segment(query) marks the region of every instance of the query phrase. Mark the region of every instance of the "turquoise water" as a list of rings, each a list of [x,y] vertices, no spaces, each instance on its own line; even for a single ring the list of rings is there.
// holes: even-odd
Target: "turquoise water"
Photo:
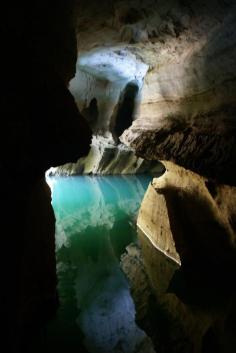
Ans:
[[[138,210],[146,189],[152,177],[147,175],[139,176],[92,176],[58,177],[49,178],[48,182],[52,190],[52,202],[56,217],[56,252],[57,258],[58,288],[60,300],[60,308],[56,319],[49,328],[48,335],[61,347],[61,351],[77,352],[82,342],[90,353],[134,352],[145,338],[145,333],[135,325],[135,311],[127,281],[119,266],[120,255],[125,251],[125,247],[136,239],[136,228],[135,223]]]

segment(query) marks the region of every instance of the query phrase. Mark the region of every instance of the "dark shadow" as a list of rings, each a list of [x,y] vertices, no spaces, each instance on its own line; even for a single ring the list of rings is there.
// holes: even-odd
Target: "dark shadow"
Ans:
[[[181,259],[181,268],[174,276],[170,284],[169,291],[173,291],[183,302],[213,309],[222,306],[231,296],[234,291],[234,284],[231,280],[235,266],[235,250],[231,247],[229,238],[226,237],[226,232],[223,225],[219,223],[215,220],[211,210],[203,198],[196,199],[193,195],[189,195],[183,191],[179,192],[178,188],[173,188],[164,194],[166,202],[171,229],[176,246],[177,251]]]
[[[221,351],[218,340],[218,337],[214,329],[215,328],[210,327],[206,333],[203,337],[202,344],[202,353],[206,353],[211,352],[220,353]]]
[[[122,94],[118,103],[117,110],[117,114],[115,114],[111,128],[112,133],[113,137],[116,142],[119,142],[119,138],[125,130],[129,128],[132,124],[135,108],[136,104],[136,100],[139,89],[139,87],[136,82],[129,82],[126,86]]]
[[[46,351],[42,348],[42,337],[45,324],[54,316],[58,307],[55,249],[55,219],[52,207],[50,190],[45,180],[45,173],[48,168],[75,161],[89,152],[92,135],[87,123],[79,113],[73,97],[67,88],[68,82],[74,76],[77,52],[76,41],[71,15],[73,8],[71,2],[35,0],[33,4],[13,1],[11,4],[5,3],[1,25],[2,36],[1,79],[2,84],[1,105],[1,138],[0,142],[1,150],[0,165],[1,199],[3,206],[1,214],[1,246],[0,273],[2,288],[0,295],[0,314],[3,325],[1,332],[1,353],[34,353]],[[18,57],[16,71],[16,53],[21,53]]]
[[[89,106],[82,110],[82,115],[84,116],[88,123],[90,127],[94,130],[95,127],[97,123],[99,114],[97,103],[97,99],[95,98],[93,98],[90,102]]]

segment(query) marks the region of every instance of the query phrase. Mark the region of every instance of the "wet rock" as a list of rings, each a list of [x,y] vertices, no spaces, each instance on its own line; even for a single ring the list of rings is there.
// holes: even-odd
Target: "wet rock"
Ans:
[[[122,254],[121,259],[121,267],[123,271],[126,275],[128,279],[131,286],[131,294],[133,298],[135,303],[136,313],[136,320],[141,321],[147,315],[149,300],[151,293],[149,281],[146,272],[143,262],[142,254],[138,245],[134,243],[132,243],[126,247],[126,253]]]
[[[143,257],[150,284],[155,294],[157,312],[163,314],[170,330],[170,334],[175,336],[176,342],[181,342],[180,336],[185,337],[185,348],[175,347],[174,352],[188,352],[190,348],[194,352],[199,352],[207,347],[212,347],[212,337],[218,337],[217,349],[221,352],[233,352],[234,339],[230,334],[234,326],[231,321],[230,327],[226,327],[226,323],[235,307],[235,295],[234,274],[236,254],[234,220],[235,209],[234,205],[236,192],[234,187],[217,184],[170,162],[164,162],[167,171],[160,178],[154,179],[150,185],[142,203],[137,222]],[[212,329],[213,335],[209,334]]]
[[[162,173],[163,167],[159,162],[153,161],[146,161],[142,158],[138,158],[132,150],[126,146],[122,144],[117,145],[111,138],[105,138],[99,135],[93,137],[91,148],[87,158],[81,158],[75,163],[70,163],[54,168],[50,168],[47,172],[48,175],[62,175],[93,174],[100,174],[104,175],[117,174],[123,174],[148,173],[158,174]]]

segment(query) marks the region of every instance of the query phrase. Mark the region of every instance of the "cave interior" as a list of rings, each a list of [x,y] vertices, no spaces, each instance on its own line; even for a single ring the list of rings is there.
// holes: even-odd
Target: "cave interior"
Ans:
[[[236,353],[236,290],[235,285],[236,253],[236,36],[236,7],[233,0],[197,0],[193,3],[189,0],[110,0],[68,0],[36,0],[30,4],[14,1],[5,5],[1,25],[2,34],[1,67],[2,90],[1,99],[1,194],[2,198],[1,231],[2,247],[0,268],[2,285],[0,297],[2,328],[1,352],[12,353],[66,352],[113,353]],[[87,240],[66,239],[66,230],[73,223],[76,234],[86,232]],[[64,298],[60,291],[62,279],[70,288]],[[79,257],[79,270],[76,276],[73,262]],[[69,314],[64,312],[63,300],[67,301]],[[67,315],[67,328],[59,320]]]

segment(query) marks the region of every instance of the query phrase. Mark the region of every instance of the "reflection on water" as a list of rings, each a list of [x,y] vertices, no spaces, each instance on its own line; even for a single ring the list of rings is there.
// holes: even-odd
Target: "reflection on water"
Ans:
[[[116,352],[141,352],[138,348],[146,337],[144,332],[136,326],[134,305],[129,292],[129,287],[126,279],[119,267],[119,258],[126,245],[135,240],[136,235],[135,222],[136,215],[147,186],[151,179],[151,176],[77,176],[79,177],[50,178],[48,181],[52,189],[53,205],[56,217],[56,240],[58,275],[59,282],[58,287],[61,305],[59,311],[57,320],[52,324],[49,331],[67,352],[75,352],[82,340],[89,352],[111,353]],[[152,351],[151,347],[148,352]]]

